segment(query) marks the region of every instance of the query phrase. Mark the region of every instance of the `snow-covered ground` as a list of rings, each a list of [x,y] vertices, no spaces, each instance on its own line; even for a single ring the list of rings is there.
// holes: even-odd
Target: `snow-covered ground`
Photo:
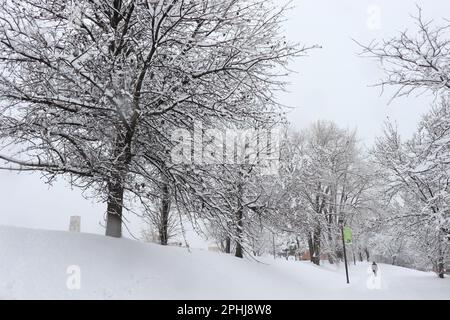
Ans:
[[[381,264],[380,286],[370,282],[369,263],[361,263],[350,267],[350,286],[345,283],[344,268],[328,265],[319,267],[307,262],[288,261],[266,257],[260,262],[238,259],[228,255],[196,249],[189,251],[185,248],[167,247],[142,243],[126,239],[115,239],[89,234],[25,229],[0,226],[0,298],[5,299],[218,299],[450,299],[450,279],[439,279],[433,274]],[[78,279],[81,286],[77,289]]]

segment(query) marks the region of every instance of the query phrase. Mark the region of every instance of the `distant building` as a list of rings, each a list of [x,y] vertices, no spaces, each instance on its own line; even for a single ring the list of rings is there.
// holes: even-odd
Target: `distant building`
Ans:
[[[300,253],[299,254],[300,260],[305,261],[309,261],[311,260],[311,256],[309,250],[307,250]],[[321,254],[320,260],[328,260],[328,255],[326,254]]]

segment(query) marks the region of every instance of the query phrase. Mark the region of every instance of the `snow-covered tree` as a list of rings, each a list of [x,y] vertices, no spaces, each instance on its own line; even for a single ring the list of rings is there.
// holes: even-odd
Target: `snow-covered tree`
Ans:
[[[95,0],[68,1],[64,0],[0,0],[0,159],[6,161],[8,169],[41,171],[50,179],[62,174],[75,186],[90,190],[94,196],[107,203],[106,235],[121,237],[123,209],[129,199],[135,196],[144,201],[146,193],[153,189],[155,177],[167,175],[170,185],[186,184],[194,177],[185,177],[193,172],[184,168],[164,167],[173,144],[170,133],[176,128],[191,130],[194,120],[218,126],[228,122],[245,123],[251,120],[268,121],[274,118],[279,107],[274,98],[274,91],[283,87],[283,69],[291,57],[303,54],[307,49],[287,42],[279,29],[286,9],[266,0]]]
[[[192,208],[192,202],[183,202],[191,207],[190,211],[200,219],[208,222],[207,226],[212,229],[212,233],[226,253],[230,253],[233,248],[236,256],[242,258],[245,252],[258,255],[264,245],[261,241],[265,239],[268,231],[266,227],[269,223],[275,208],[273,187],[271,183],[275,177],[264,174],[264,168],[257,157],[252,161],[248,158],[244,163],[208,165],[208,173],[203,174],[202,185],[203,189],[201,193],[200,202]]]
[[[286,229],[301,235],[307,241],[312,262],[319,264],[321,255],[326,253],[332,263],[341,253],[341,248],[339,240],[340,234],[338,221],[341,217],[346,224],[351,224],[358,214],[367,207],[367,197],[368,191],[372,186],[371,172],[360,155],[355,133],[338,128],[334,123],[319,121],[302,133],[289,133],[283,146],[281,194],[284,194],[284,203],[281,209]]]
[[[388,197],[393,201],[400,202],[404,208],[390,217],[390,221],[397,224],[397,228],[403,232],[407,231],[414,239],[419,252],[433,264],[440,277],[444,277],[445,267],[445,261],[449,253],[450,245],[449,180],[449,163],[450,156],[448,144],[450,137],[450,109],[445,99],[437,106],[427,115],[423,119],[417,131],[411,139],[402,141],[394,125],[388,123],[384,137],[378,139],[374,152],[376,161],[383,171],[385,190]]]
[[[448,22],[438,25],[435,21],[423,19],[422,9],[418,6],[418,13],[414,20],[417,29],[402,32],[398,35],[382,41],[374,41],[368,45],[362,45],[363,49],[362,55],[378,59],[386,77],[378,84],[383,88],[388,85],[396,89],[393,98],[405,96],[415,93],[432,92],[442,103],[434,108],[424,117],[417,131],[412,139],[402,141],[394,125],[388,123],[384,137],[379,139],[374,151],[376,160],[381,167],[381,172],[384,176],[385,192],[390,204],[400,202],[403,210],[393,210],[389,219],[388,233],[395,232],[394,236],[400,243],[404,241],[398,235],[410,236],[408,244],[414,243],[415,262],[424,258],[433,264],[440,277],[444,276],[444,264],[448,249],[448,197],[447,193],[448,179],[448,132],[449,110],[447,105],[450,86],[450,38]],[[397,227],[391,226],[394,221]]]
[[[360,45],[363,49],[362,55],[368,57],[376,58],[380,62],[380,66],[385,74],[385,78],[378,84],[383,88],[390,85],[396,89],[393,98],[409,95],[414,92],[419,93],[426,91],[432,92],[436,94],[448,93],[450,89],[450,39],[449,26],[447,21],[443,21],[442,25],[437,25],[434,21],[425,19],[422,15],[422,9],[418,6],[418,15],[413,18],[417,29],[403,31],[398,35],[389,39],[372,41],[369,45]]]

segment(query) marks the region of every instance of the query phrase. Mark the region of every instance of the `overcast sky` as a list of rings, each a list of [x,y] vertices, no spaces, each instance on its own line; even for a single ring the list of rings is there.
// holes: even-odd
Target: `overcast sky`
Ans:
[[[341,0],[337,1],[325,0],[294,0],[296,7],[291,13],[286,29],[290,39],[308,44],[318,44],[324,48],[310,52],[309,57],[298,59],[291,66],[297,72],[291,79],[290,93],[283,95],[282,102],[295,108],[289,116],[290,121],[297,127],[301,128],[318,119],[329,119],[344,127],[358,128],[359,135],[365,144],[370,146],[376,136],[380,134],[383,123],[387,118],[397,121],[401,132],[406,135],[410,134],[416,126],[421,114],[427,111],[434,98],[429,96],[407,98],[395,100],[388,105],[392,95],[386,93],[381,97],[379,88],[372,87],[382,76],[376,62],[366,58],[362,58],[357,55],[361,50],[352,39],[368,44],[371,40],[391,37],[406,29],[415,30],[411,15],[417,15],[416,5],[422,6],[424,19],[432,19],[441,24],[445,14],[450,18],[450,2],[442,0],[436,1],[399,0],[391,1]],[[379,11],[379,20],[376,16]]]
[[[389,94],[380,95],[380,89],[371,87],[382,75],[374,61],[356,56],[359,49],[352,39],[367,43],[374,39],[390,37],[406,29],[414,29],[409,15],[417,13],[416,4],[422,7],[424,17],[440,23],[445,16],[450,17],[450,2],[446,0],[423,1],[417,0],[374,1],[358,0],[294,0],[295,9],[290,12],[286,26],[286,31],[290,40],[308,45],[317,44],[323,48],[312,51],[308,57],[297,59],[291,64],[291,68],[297,72],[290,79],[289,92],[281,96],[281,102],[293,108],[288,117],[293,126],[300,129],[319,119],[332,120],[342,127],[356,128],[363,143],[369,147],[376,136],[381,134],[383,123],[388,117],[398,123],[400,131],[403,135],[410,135],[416,126],[421,114],[427,111],[434,98],[430,96],[412,97],[395,100],[389,105]],[[0,172],[0,224],[37,228],[68,230],[70,215],[82,215],[82,232],[103,233],[102,223],[105,209],[105,204],[95,204],[83,198],[78,190],[71,190],[67,183],[60,181],[51,187],[43,183],[38,175]],[[137,219],[132,219],[130,228],[136,232],[140,227]]]

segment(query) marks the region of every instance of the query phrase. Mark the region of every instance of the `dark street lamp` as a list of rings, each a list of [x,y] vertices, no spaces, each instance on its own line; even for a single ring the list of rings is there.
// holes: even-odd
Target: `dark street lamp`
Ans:
[[[340,217],[339,218],[339,225],[341,229],[341,233],[343,246],[343,251],[345,266],[346,274],[347,284],[349,284],[348,263],[347,262],[346,248],[344,234],[344,220],[342,216]]]

